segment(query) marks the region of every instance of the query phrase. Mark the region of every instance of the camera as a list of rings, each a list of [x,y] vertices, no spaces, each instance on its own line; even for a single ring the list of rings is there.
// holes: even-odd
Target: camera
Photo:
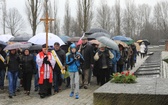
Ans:
[[[78,54],[77,53],[74,57],[74,59],[80,59],[80,55]]]

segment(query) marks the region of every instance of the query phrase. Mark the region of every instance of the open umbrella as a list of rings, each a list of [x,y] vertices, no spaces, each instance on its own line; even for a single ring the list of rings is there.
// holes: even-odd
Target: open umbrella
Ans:
[[[42,49],[42,45],[33,45],[28,49],[31,50],[41,50]]]
[[[122,41],[124,42],[128,45],[134,44],[134,40],[132,38],[128,37],[126,37],[127,39],[127,41]]]
[[[139,51],[140,51],[140,47],[139,43],[135,42],[134,45],[136,46],[136,50]]]
[[[8,44],[2,41],[0,41],[0,46],[1,44],[2,48],[5,48],[7,45]]]
[[[63,36],[59,36],[65,44],[66,43],[67,43],[69,38],[71,37],[64,35]]]
[[[71,37],[71,38],[67,40],[70,42],[78,42],[80,38],[81,37]]]
[[[114,40],[119,46],[119,44],[123,46],[123,47],[127,47],[128,49],[128,45],[124,42],[118,40]]]
[[[139,43],[143,42],[143,40],[138,40],[137,43]]]
[[[41,50],[42,49],[42,45],[31,45],[33,46],[29,47],[29,50],[33,51],[34,50]],[[48,49],[51,50],[52,48],[51,49],[50,45]]]
[[[96,40],[90,40],[89,43],[97,45],[101,44],[100,43],[100,42]]]
[[[14,38],[14,36],[7,34],[3,35],[0,35],[0,41],[8,42],[11,38]]]
[[[128,38],[124,36],[115,36],[111,39],[115,40],[126,41],[128,41]]]
[[[146,45],[150,45],[150,44],[149,40],[145,39],[143,39],[143,41],[145,44]]]
[[[110,34],[107,30],[100,28],[93,28],[88,31],[84,33],[87,35],[90,35],[94,33],[101,32],[105,33],[110,35]]]
[[[88,36],[87,38],[90,39],[96,39],[98,37],[105,36],[109,38],[110,38],[110,35],[107,34],[102,32],[96,32],[98,33],[94,33]]]
[[[37,34],[28,40],[28,42],[35,44],[42,45],[46,43],[46,33],[41,33]],[[57,35],[50,33],[48,33],[48,45],[50,46],[54,46],[54,43],[57,42],[61,45],[62,45],[66,44],[61,40],[62,39],[57,36]]]
[[[106,36],[102,36],[95,39],[102,43],[108,47],[113,49],[119,51],[119,49],[117,43],[109,38],[105,37]]]
[[[11,44],[6,46],[4,49],[5,50],[19,49],[21,48],[25,49],[30,47],[31,46],[33,45],[30,43],[24,42],[26,43],[21,42],[23,43],[16,42],[18,43]]]
[[[123,36],[115,36],[111,39],[115,40],[119,40],[124,42],[129,45],[134,43],[134,40],[132,38]]]
[[[30,38],[30,36],[26,35],[21,35],[23,36],[19,35],[21,36],[15,36],[15,37],[10,39],[9,41],[14,42],[27,42]]]

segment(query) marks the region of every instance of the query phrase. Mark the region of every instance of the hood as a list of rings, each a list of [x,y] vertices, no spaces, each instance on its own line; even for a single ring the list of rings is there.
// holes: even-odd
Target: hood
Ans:
[[[74,43],[70,45],[70,49],[75,48],[76,48],[76,45]]]

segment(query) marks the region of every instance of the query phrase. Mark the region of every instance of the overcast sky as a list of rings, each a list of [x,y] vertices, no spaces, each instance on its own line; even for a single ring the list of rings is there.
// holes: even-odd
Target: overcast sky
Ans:
[[[26,18],[24,13],[25,11],[25,1],[27,0],[6,0],[7,4],[7,9],[14,7],[18,8],[18,9],[23,16],[25,20],[25,18]],[[66,0],[56,0],[58,3],[58,16],[61,20],[62,22],[64,14],[64,9]],[[161,1],[166,1],[164,0],[134,0],[136,5],[145,3],[150,5],[153,6],[158,2]],[[76,1],[78,0],[69,0],[71,11],[72,16],[77,16],[75,15],[76,13]],[[101,0],[94,0],[94,6],[97,7],[100,5]],[[107,1],[108,5],[110,5],[111,6],[115,4],[115,0],[106,0]],[[121,5],[124,9],[125,5],[125,1],[128,1],[126,0],[119,0],[121,1]],[[37,31],[37,33],[41,31],[39,28]],[[52,1],[54,0],[50,0]],[[104,0],[102,0],[104,1],[106,1]]]

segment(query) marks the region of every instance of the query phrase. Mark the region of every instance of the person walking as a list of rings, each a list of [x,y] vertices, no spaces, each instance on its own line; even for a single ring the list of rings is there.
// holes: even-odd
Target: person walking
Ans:
[[[33,55],[32,56],[27,48],[25,51],[24,49],[24,53],[21,59],[21,66],[22,64],[21,68],[22,66],[23,78],[23,85],[25,92],[25,94],[29,95],[30,94],[31,84],[32,76],[34,72],[36,69],[36,65],[34,60]]]
[[[80,65],[80,63],[84,61],[84,59],[80,53],[78,52],[77,52],[75,44],[71,44],[70,47],[70,53],[66,55],[66,63],[68,66],[68,68],[70,76],[70,80],[71,88],[70,97],[73,97],[75,93],[75,98],[78,99],[79,97],[79,70],[78,72]]]
[[[82,80],[81,87],[85,86],[84,87],[84,89],[88,89],[89,82],[92,80],[90,80],[91,78],[91,67],[93,67],[93,62],[94,64],[93,60],[94,62],[93,57],[93,47],[92,46],[88,41],[87,37],[83,37],[82,40],[82,45],[80,47],[78,52],[80,52],[85,60],[85,61],[82,65],[81,67],[83,71],[82,77],[81,80],[82,78],[81,82]]]
[[[119,61],[120,57],[120,52],[112,49],[110,50],[114,56],[114,58],[112,60],[112,69],[110,74],[112,75],[112,74],[117,72],[117,62]]]
[[[37,54],[36,58],[36,62],[38,66],[39,78],[39,89],[40,87],[39,93],[41,98],[45,98],[47,96],[52,94],[51,90],[52,90],[53,74],[53,70],[55,63],[54,57],[53,57],[51,53],[47,51],[46,46],[46,44],[42,45],[42,51]]]
[[[18,76],[19,69],[20,63],[20,58],[18,54],[16,53],[16,49],[12,49],[14,50],[10,50],[9,53],[9,54],[6,58],[6,62],[8,70],[7,74],[9,83],[9,98],[13,98],[13,96],[17,96],[16,95],[15,91],[16,93],[16,87]]]
[[[65,70],[65,63],[66,55],[64,51],[64,49],[63,51],[60,47],[60,45],[57,41],[54,45],[54,50],[51,51],[55,61],[56,62],[54,68],[53,72],[54,84],[54,93],[58,93],[59,91],[60,90],[61,90],[62,81],[63,81],[61,70]]]
[[[95,54],[94,59],[97,63],[96,62],[96,66],[98,66],[98,73],[99,71],[98,76],[99,79],[100,77],[99,81],[100,79],[101,87],[103,85],[110,80],[110,66],[109,68],[110,64],[109,62],[111,62],[113,57],[115,56],[110,52],[112,51],[108,50],[104,44],[100,44],[99,47],[99,49],[97,53]]]
[[[140,46],[140,48],[141,58],[144,58],[145,56],[145,51],[146,47],[143,41]]]
[[[0,89],[3,90],[4,90],[4,82],[6,69],[5,67],[5,63],[6,53],[4,52],[2,47],[4,46],[0,45]]]
[[[124,47],[123,46],[119,44],[119,46],[120,58],[118,62],[117,63],[117,72],[121,73],[124,69],[124,67],[126,60],[127,56],[124,50]]]

